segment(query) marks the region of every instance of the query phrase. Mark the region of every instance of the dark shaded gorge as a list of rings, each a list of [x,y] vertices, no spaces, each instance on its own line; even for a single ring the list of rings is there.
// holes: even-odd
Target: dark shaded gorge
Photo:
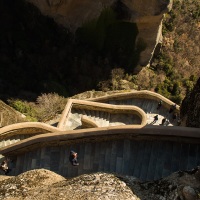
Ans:
[[[72,95],[88,90],[95,89],[98,83],[109,78],[111,70],[116,67],[124,68],[126,72],[132,72],[138,61],[141,50],[136,43],[136,38],[138,33],[137,24],[122,21],[121,19],[128,16],[123,16],[123,12],[120,11],[120,4],[115,5],[115,7],[103,10],[99,18],[86,23],[73,34],[65,28],[56,24],[53,19],[43,16],[38,9],[23,0],[0,0],[0,24],[1,28],[0,35],[0,99],[6,99],[12,97],[29,98],[33,98],[41,93],[48,92],[55,92],[66,97]],[[122,11],[126,8],[121,7]]]

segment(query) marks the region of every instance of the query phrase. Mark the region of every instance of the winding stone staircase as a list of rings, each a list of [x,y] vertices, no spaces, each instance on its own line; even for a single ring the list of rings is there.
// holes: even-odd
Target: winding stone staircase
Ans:
[[[185,170],[193,168],[200,164],[200,129],[180,126],[175,126],[177,122],[172,120],[172,115],[168,110],[174,103],[156,93],[145,91],[136,92],[117,94],[85,101],[75,100],[69,100],[58,124],[58,127],[53,127],[40,123],[33,125],[25,123],[16,124],[6,127],[0,129],[0,134],[1,142],[0,153],[4,156],[9,157],[13,160],[11,164],[12,170],[11,175],[16,175],[31,169],[45,168],[67,177],[73,177],[82,174],[100,171],[132,175],[143,180],[156,180],[179,170]],[[80,166],[76,167],[71,165],[68,159],[70,150],[78,152]],[[167,126],[160,125],[164,116],[172,122]],[[159,114],[159,119],[154,125],[150,125],[155,114]],[[157,106],[160,100],[163,100],[163,105],[158,111]],[[179,113],[179,107],[174,111]],[[33,131],[27,131],[31,126]]]
[[[58,124],[58,128],[62,129],[63,130],[68,130],[83,129],[82,124],[83,126],[82,119],[83,117],[87,117],[89,122],[89,119],[90,121],[95,123],[97,127],[104,127],[115,126],[132,124],[133,125],[145,125],[147,120],[146,119],[146,115],[144,111],[138,107],[134,106],[118,105],[113,105],[94,102],[75,100],[69,100]]]

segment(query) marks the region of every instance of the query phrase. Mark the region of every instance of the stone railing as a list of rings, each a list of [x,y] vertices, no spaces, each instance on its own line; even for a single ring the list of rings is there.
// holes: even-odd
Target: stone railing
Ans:
[[[85,116],[82,116],[81,118],[82,126],[86,128],[98,128],[99,127],[97,123],[93,120]]]
[[[49,125],[44,123],[36,122],[22,122],[24,123],[11,124],[13,125],[6,126],[2,128],[0,128],[0,139],[4,139],[10,137],[14,135],[19,135],[26,134],[24,135],[41,134],[46,133],[59,131],[60,129]]]
[[[146,124],[147,122],[147,120],[145,112],[143,110],[136,106],[117,105],[115,105],[100,103],[82,100],[70,99],[67,104],[63,112],[60,120],[58,126],[59,129],[63,130],[64,124],[66,124],[67,119],[68,120],[70,112],[72,109],[73,108],[83,109],[90,110],[103,111],[111,113],[119,113],[117,114],[124,113],[136,115],[141,119],[141,124],[142,126]]]
[[[104,96],[100,97],[87,99],[89,101],[101,102],[106,103],[109,101],[114,100],[121,100],[135,98],[147,99],[154,100],[158,102],[162,100],[163,102],[163,106],[167,108],[168,109],[170,109],[175,103],[161,95],[157,93],[146,90],[142,90],[140,91],[135,91],[131,92],[121,93],[112,94],[108,96]],[[176,110],[178,111],[180,110],[180,106],[176,105]]]
[[[146,115],[143,110],[135,106],[118,106],[100,103],[94,102],[77,100],[73,99],[70,99],[67,104],[62,114],[61,118],[59,122],[58,127],[54,127],[50,125],[44,123],[36,122],[27,122],[14,124],[0,128],[0,138],[2,139],[10,137],[14,135],[21,134],[29,135],[38,134],[42,134],[50,132],[63,131],[64,129],[63,130],[64,125],[68,119],[70,112],[72,108],[86,109],[93,110],[103,111],[111,113],[127,113],[131,114],[136,115],[141,119],[141,126],[143,126],[146,124],[147,118],[146,120]],[[94,123],[91,127],[95,127]],[[90,119],[90,123],[91,125],[91,121]]]
[[[200,129],[195,128],[177,127],[172,127],[154,126],[150,125],[146,126],[136,125],[135,126],[131,125],[127,125],[125,126],[116,126],[104,128],[95,128],[75,130],[56,132],[37,135],[30,138],[25,139],[17,143],[4,147],[0,149],[0,154],[8,156],[12,156],[38,148],[46,146],[56,146],[66,144],[72,144],[90,142],[106,141],[123,139],[127,138],[128,139],[132,138],[141,140],[142,139],[158,140],[162,140],[173,141],[185,141],[193,143],[199,143],[200,135]]]

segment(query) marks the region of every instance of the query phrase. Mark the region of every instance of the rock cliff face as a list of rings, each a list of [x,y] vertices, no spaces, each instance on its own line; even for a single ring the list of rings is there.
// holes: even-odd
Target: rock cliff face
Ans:
[[[199,78],[194,88],[185,98],[182,103],[181,108],[181,115],[183,119],[186,124],[186,126],[193,127],[195,127],[200,128],[200,78]]]
[[[4,126],[12,124],[26,121],[24,115],[16,111],[12,108],[6,104],[2,101],[0,99],[0,128]]]
[[[0,199],[24,200],[33,199],[47,200],[51,199],[58,200],[63,199],[68,200],[97,199],[119,200],[123,199],[132,200],[179,200],[197,200],[200,196],[200,170],[197,168],[193,170],[184,172],[182,171],[177,172],[166,178],[151,182],[143,182],[143,183],[134,177],[130,176],[125,176],[103,173],[86,174],[81,176],[70,179],[67,179],[55,173],[45,169],[32,170],[21,174],[15,177],[0,176]]]
[[[47,15],[53,18],[58,23],[64,26],[70,28],[73,32],[84,23],[96,18],[100,16],[102,10],[108,7],[112,7],[116,11],[118,18],[125,21],[137,23],[138,28],[139,30],[138,39],[142,39],[146,44],[146,49],[141,53],[139,65],[142,66],[147,65],[153,54],[156,45],[162,41],[162,36],[161,32],[162,28],[162,22],[163,14],[167,12],[171,8],[172,4],[172,0],[142,0],[95,0],[55,0],[27,0],[39,8],[43,15]],[[134,70],[136,71],[140,70],[140,66]]]

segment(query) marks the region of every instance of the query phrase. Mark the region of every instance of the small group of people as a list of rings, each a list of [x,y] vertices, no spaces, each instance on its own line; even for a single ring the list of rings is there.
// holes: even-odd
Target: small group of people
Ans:
[[[161,124],[160,125],[166,126],[170,124],[168,123],[170,123],[168,119],[164,117],[162,120]]]
[[[174,104],[170,107],[169,112],[169,114],[172,114],[172,122],[176,122],[174,121],[177,120],[177,125],[179,126],[181,124],[181,120],[179,116],[176,111],[176,106],[178,105]],[[170,122],[165,116],[162,120],[160,125],[163,125],[168,126],[166,125],[170,124]],[[158,111],[162,106],[163,105],[163,101],[161,99],[158,103],[157,108]],[[151,123],[151,124],[155,124],[158,120],[159,116],[157,114],[156,116],[155,114],[154,119]]]

